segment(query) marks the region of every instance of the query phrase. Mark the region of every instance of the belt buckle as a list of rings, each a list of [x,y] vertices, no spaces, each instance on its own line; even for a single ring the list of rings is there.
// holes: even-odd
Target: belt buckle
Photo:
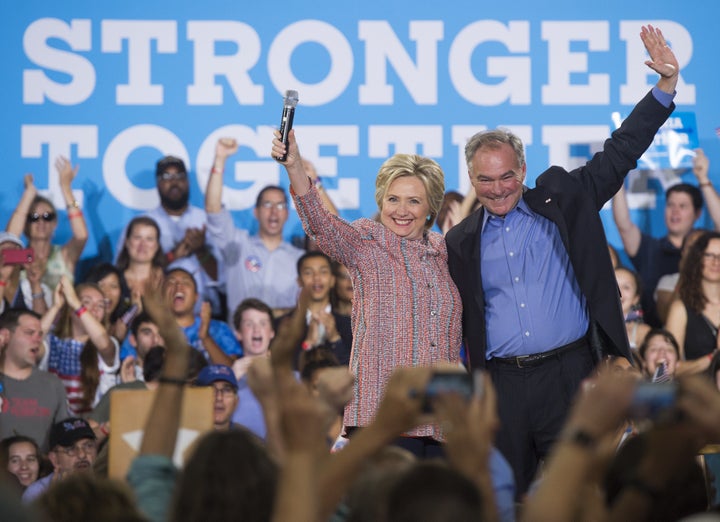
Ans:
[[[516,356],[516,363],[518,368],[524,368],[526,367],[522,365],[522,361],[529,359],[530,356],[528,355],[524,355],[522,356]]]

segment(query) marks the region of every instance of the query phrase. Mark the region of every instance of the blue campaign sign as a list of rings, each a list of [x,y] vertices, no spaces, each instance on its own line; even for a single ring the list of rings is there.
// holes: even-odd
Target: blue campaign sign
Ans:
[[[693,151],[699,146],[695,114],[691,112],[676,111],[666,122],[657,134],[653,143],[641,159],[642,167],[650,169],[685,169],[692,168],[692,160],[695,155]]]
[[[713,3],[702,10],[681,9],[668,0],[645,4],[614,0],[593,4],[552,0],[542,3],[520,0],[510,4],[482,5],[467,1],[368,0],[359,4],[321,0],[304,5],[282,1],[266,4],[218,0],[103,3],[79,0],[69,3],[35,0],[4,6],[0,42],[3,67],[1,131],[4,166],[0,219],[7,221],[22,192],[24,174],[32,171],[36,184],[64,208],[53,162],[62,154],[81,167],[73,188],[90,222],[91,236],[84,256],[109,256],[120,232],[131,217],[159,205],[153,172],[156,160],[168,153],[185,159],[191,175],[191,204],[202,206],[215,144],[221,136],[237,137],[241,147],[224,172],[224,196],[238,226],[252,227],[252,208],[258,191],[266,184],[288,184],[283,170],[269,157],[271,133],[280,123],[283,92],[293,88],[300,94],[294,122],[303,155],[316,165],[326,189],[346,219],[375,214],[374,177],[383,160],[395,152],[415,152],[435,158],[445,170],[447,188],[466,192],[469,187],[463,153],[464,140],[480,129],[503,126],[513,129],[527,144],[528,184],[550,164],[574,165],[573,144],[602,142],[613,130],[608,115],[615,111],[625,114],[653,85],[657,76],[643,64],[647,58],[639,36],[641,25],[649,23],[661,27],[677,55],[683,72],[677,89],[678,123],[688,147],[702,146],[714,166],[720,164],[720,147],[714,130],[720,125],[715,23],[720,7]],[[56,239],[64,242],[70,231],[64,215]],[[300,233],[294,214],[287,229],[287,236]],[[618,242],[610,218],[607,222],[610,240]],[[648,226],[658,233],[657,219]]]

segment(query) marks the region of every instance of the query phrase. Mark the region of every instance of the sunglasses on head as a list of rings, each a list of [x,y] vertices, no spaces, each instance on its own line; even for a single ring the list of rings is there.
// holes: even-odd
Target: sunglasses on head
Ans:
[[[27,216],[27,221],[31,223],[35,223],[41,220],[41,219],[46,222],[50,222],[56,219],[56,212],[43,212],[42,214],[38,213],[32,213]]]

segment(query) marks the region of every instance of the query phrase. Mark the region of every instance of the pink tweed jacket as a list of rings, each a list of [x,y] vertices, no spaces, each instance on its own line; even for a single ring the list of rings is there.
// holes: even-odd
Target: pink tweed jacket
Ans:
[[[329,256],[345,265],[351,275],[354,289],[352,320],[353,342],[350,367],[356,378],[353,398],[345,410],[344,423],[348,427],[365,426],[372,421],[393,368],[401,366],[428,366],[441,361],[458,363],[461,340],[461,324],[462,306],[459,294],[449,274],[445,241],[439,233],[428,232],[422,240],[407,240],[396,235],[380,223],[365,218],[349,223],[327,212],[314,187],[302,197],[294,195],[296,207],[307,234],[317,241],[319,248]],[[412,436],[428,436],[441,440],[438,426],[429,425],[420,427],[408,434]]]

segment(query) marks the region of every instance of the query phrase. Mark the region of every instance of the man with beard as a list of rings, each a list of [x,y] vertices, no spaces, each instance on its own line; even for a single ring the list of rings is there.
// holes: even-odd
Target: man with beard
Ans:
[[[170,267],[180,267],[195,275],[202,299],[198,300],[197,312],[202,301],[210,301],[215,317],[223,314],[223,306],[218,286],[223,282],[217,277],[223,272],[218,264],[219,251],[206,233],[207,216],[204,210],[189,204],[190,193],[187,169],[182,159],[174,156],[165,156],[156,163],[156,183],[161,205],[145,214],[157,222],[161,232],[160,242]],[[116,253],[122,249],[117,247]],[[120,237],[125,238],[124,232]]]
[[[283,240],[283,230],[289,214],[289,205],[284,188],[273,185],[264,187],[257,196],[254,215],[258,223],[258,235],[250,235],[247,230],[236,228],[230,213],[222,204],[223,176],[227,158],[238,151],[238,142],[232,138],[221,138],[216,145],[215,158],[209,178],[206,192],[205,207],[208,218],[208,232],[221,250],[226,270],[229,324],[232,319],[232,314],[242,300],[252,297],[260,299],[272,308],[276,317],[294,306],[298,295],[298,289],[292,268],[304,252]]]
[[[24,492],[22,498],[23,502],[27,503],[31,502],[41,495],[49,488],[51,483],[62,479],[70,474],[78,472],[93,473],[93,465],[97,456],[96,436],[86,420],[79,418],[69,418],[53,425],[50,432],[50,445],[51,449],[48,456],[54,468],[53,473],[31,484]]]

